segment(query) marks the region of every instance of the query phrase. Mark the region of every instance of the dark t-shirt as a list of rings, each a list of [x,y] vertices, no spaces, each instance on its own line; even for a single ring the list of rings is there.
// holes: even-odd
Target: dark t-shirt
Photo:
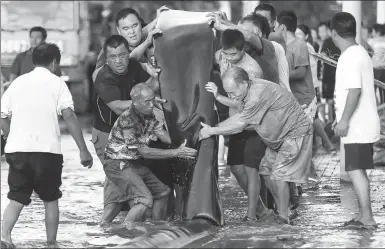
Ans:
[[[18,76],[28,73],[34,70],[35,66],[33,65],[32,58],[32,49],[29,49],[25,51],[18,54],[15,59],[11,67],[10,72],[15,75]],[[59,66],[55,72],[55,75],[60,76],[61,76],[61,72]]]
[[[338,61],[338,59],[341,54],[341,53],[340,49],[336,46],[330,37],[325,40],[323,44],[320,52],[322,53],[326,53],[327,56],[332,59],[336,61]],[[334,86],[335,84],[335,78],[336,68],[325,63],[323,65],[322,84],[330,85]]]
[[[118,100],[130,100],[130,91],[134,85],[145,82],[151,77],[136,60],[130,59],[127,72],[123,75],[115,74],[108,65],[104,65],[98,73],[95,80],[94,107],[94,122],[93,127],[98,130],[109,133],[111,129],[118,117],[107,105],[109,103]]]
[[[264,78],[266,80],[279,84],[278,62],[276,57],[275,50],[274,46],[271,41],[267,40],[268,39],[261,38],[262,48],[262,52],[260,53],[259,54],[257,50],[253,48],[251,44],[245,43],[244,50],[247,53],[259,64],[263,72]]]

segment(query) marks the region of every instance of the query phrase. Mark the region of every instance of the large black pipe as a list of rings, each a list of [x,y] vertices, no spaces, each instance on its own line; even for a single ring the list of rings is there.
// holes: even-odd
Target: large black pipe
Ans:
[[[188,201],[187,214],[188,221],[177,227],[160,229],[154,232],[138,237],[127,243],[118,246],[115,248],[164,248],[168,247],[177,248],[186,245],[204,237],[211,236],[211,232],[218,226],[224,225],[223,212],[219,193],[217,177],[217,142],[215,137],[198,142],[198,135],[201,127],[200,122],[204,122],[213,126],[218,120],[217,113],[214,109],[214,97],[205,90],[205,84],[211,80],[220,85],[220,77],[213,73],[214,41],[214,34],[204,18],[197,19],[196,13],[186,12],[170,11],[162,13],[157,25],[162,31],[163,35],[155,40],[155,48],[154,53],[157,65],[162,70],[159,76],[161,98],[168,100],[163,106],[166,120],[172,143],[178,145],[187,139],[187,146],[198,149],[198,153],[193,171]]]

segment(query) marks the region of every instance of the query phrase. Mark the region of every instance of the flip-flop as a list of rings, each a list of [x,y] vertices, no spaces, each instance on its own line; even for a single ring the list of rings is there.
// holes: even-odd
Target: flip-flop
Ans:
[[[355,223],[357,221],[354,219],[352,219],[348,221],[343,223],[343,227],[345,227]]]
[[[291,225],[291,222],[284,218],[278,215],[277,215],[274,217],[276,221],[278,221],[279,224],[286,224]]]
[[[15,245],[6,241],[1,240],[1,248],[16,248]]]
[[[247,221],[255,221],[258,219],[256,218],[252,218],[246,215],[242,217],[242,221],[246,222]]]
[[[298,217],[299,216],[299,212],[298,214],[297,210],[292,210],[291,214],[289,216],[289,220],[292,220]]]
[[[348,228],[360,229],[373,230],[377,228],[378,228],[378,224],[368,225],[363,224],[361,221],[356,221],[351,224],[346,226]]]

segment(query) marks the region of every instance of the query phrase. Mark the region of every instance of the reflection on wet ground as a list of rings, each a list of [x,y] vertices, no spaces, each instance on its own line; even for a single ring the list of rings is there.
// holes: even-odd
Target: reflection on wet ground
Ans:
[[[294,222],[294,226],[272,226],[255,223],[243,223],[240,219],[246,211],[247,198],[230,175],[229,167],[220,167],[220,186],[226,222],[226,226],[210,236],[187,246],[196,248],[209,247],[217,248],[238,247],[249,247],[253,248],[268,247],[385,247],[385,202],[384,198],[385,188],[385,168],[371,171],[373,209],[376,221],[380,224],[380,228],[373,232],[348,230],[342,229],[338,227],[353,216],[356,203],[350,187],[343,187],[340,194],[338,153],[327,155],[317,155],[314,160],[318,173],[322,178],[322,182],[316,189],[306,190],[301,201],[302,205],[298,209],[300,215]],[[119,245],[141,235],[166,226],[173,227],[179,223],[159,222],[155,224],[151,222],[134,224],[129,228],[123,228],[119,224],[124,218],[124,213],[120,214],[114,224],[105,228],[99,228],[98,223],[102,213],[104,172],[99,161],[95,160],[94,167],[89,170],[82,167],[79,162],[77,149],[75,143],[69,135],[62,135],[62,147],[65,163],[63,170],[63,197],[60,201],[61,218],[58,235],[58,246],[62,248],[87,247],[97,247]],[[31,247],[40,248],[44,247],[49,248],[45,243],[44,210],[42,202],[34,195],[32,204],[24,209],[18,222],[13,232],[14,243],[21,248]],[[2,159],[1,172],[1,211],[3,212],[8,201],[6,196],[8,191],[7,178],[8,166]],[[86,143],[96,160],[97,157],[91,142]],[[278,240],[276,235],[288,235],[292,236],[285,236],[286,240]],[[88,141],[91,139],[91,134],[87,133],[84,138]],[[350,207],[348,212],[345,207]]]

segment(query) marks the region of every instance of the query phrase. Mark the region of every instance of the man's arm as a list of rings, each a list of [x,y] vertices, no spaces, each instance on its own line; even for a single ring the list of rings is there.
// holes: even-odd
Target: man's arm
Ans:
[[[178,156],[178,149],[161,149],[146,147],[141,147],[143,148],[138,148],[138,151],[141,156],[146,159],[164,159],[173,158]]]
[[[341,122],[342,121],[349,123],[350,120],[358,105],[360,98],[361,92],[361,88],[357,88],[353,89],[349,89],[349,90],[346,102],[343,113],[341,118]]]
[[[62,114],[63,118],[67,125],[69,131],[71,135],[74,139],[80,151],[81,150],[87,150],[87,149],[82,132],[78,121],[76,115],[72,109],[71,108],[67,108],[63,110],[62,109]]]
[[[209,126],[204,124],[204,126],[201,131],[201,133],[204,129],[208,129],[206,130],[208,137],[215,135],[230,135],[239,133],[244,130],[247,126],[247,124],[241,121],[240,120],[240,115],[239,113],[218,124],[219,125],[215,127],[211,127]]]
[[[1,129],[5,135],[6,136],[8,136],[10,131],[10,127],[11,121],[8,117],[4,117],[4,119],[2,116],[1,121]]]
[[[132,106],[132,100],[117,100],[110,102],[106,104],[114,113],[120,116],[121,114]]]
[[[164,143],[169,144],[171,144],[171,139],[169,134],[166,130],[162,129],[163,130],[155,131],[154,130],[155,135]]]

